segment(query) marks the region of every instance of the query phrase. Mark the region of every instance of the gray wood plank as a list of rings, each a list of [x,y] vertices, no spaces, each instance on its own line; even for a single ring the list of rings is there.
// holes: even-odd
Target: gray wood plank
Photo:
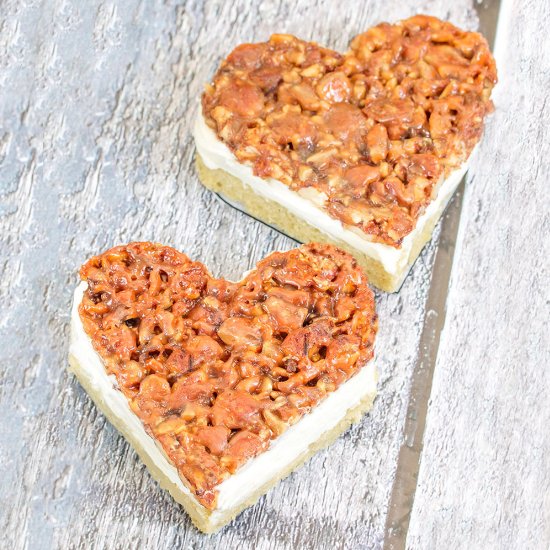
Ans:
[[[381,20],[396,20],[420,11],[444,17],[469,28],[475,27],[475,12],[468,1],[431,0],[403,2],[255,1],[163,2],[96,0],[79,4],[59,0],[43,3],[4,0],[0,7],[0,241],[0,304],[0,339],[7,347],[0,359],[0,526],[3,546],[11,548],[126,548],[130,547],[239,548],[380,548],[407,402],[410,376],[416,357],[436,241],[426,249],[399,295],[379,295],[378,306],[381,319],[377,361],[381,373],[380,394],[371,415],[271,492],[220,534],[209,538],[197,533],[179,506],[161,492],[127,444],[105,420],[73,378],[65,373],[70,299],[78,266],[91,254],[128,240],[149,239],[169,243],[207,264],[215,274],[235,278],[270,251],[294,247],[292,241],[224,205],[200,187],[193,168],[193,147],[190,131],[203,83],[211,76],[220,58],[239,42],[265,39],[271,32],[288,31],[342,49],[350,37]],[[478,159],[492,155],[501,137],[492,120],[492,139]],[[479,160],[473,187],[495,174]],[[446,528],[434,520],[433,539],[412,538],[423,548]],[[528,118],[522,122],[532,134],[536,115],[522,99]],[[477,302],[479,288],[468,288],[470,304]],[[434,452],[452,436],[443,432],[444,441],[433,438]],[[482,208],[482,217],[497,216],[490,205]],[[530,164],[533,175],[544,169],[540,161]],[[523,50],[523,65],[529,65],[529,50]],[[465,391],[456,379],[457,394]]]
[[[408,539],[409,548],[507,548],[546,549],[550,547],[550,441],[548,437],[550,422],[550,324],[550,210],[546,198],[550,164],[550,114],[547,103],[550,86],[550,42],[546,28],[550,15],[550,4],[542,2],[505,2],[496,50],[501,80],[495,91],[496,112],[471,170],[472,176],[468,183],[449,296],[446,327],[443,331],[432,391],[420,474]]]

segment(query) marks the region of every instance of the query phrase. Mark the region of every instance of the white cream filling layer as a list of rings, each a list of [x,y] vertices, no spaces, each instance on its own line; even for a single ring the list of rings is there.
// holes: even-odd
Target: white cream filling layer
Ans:
[[[356,407],[365,396],[375,393],[377,374],[372,360],[356,374],[273,442],[268,450],[249,461],[233,475],[218,486],[218,508],[211,514],[211,521],[216,521],[216,514],[235,508],[246,501],[264,485],[284,471],[315,442],[332,429],[345,417],[348,411]],[[85,376],[93,389],[100,395],[111,414],[125,424],[152,460],[167,477],[185,494],[192,495],[191,491],[182,482],[177,471],[151,437],[147,434],[141,421],[131,410],[126,397],[116,387],[115,377],[108,375],[101,359],[84,330],[78,311],[87,284],[82,281],[75,291],[71,319],[71,334],[70,353],[77,361],[81,370],[81,376]]]
[[[194,127],[194,136],[197,150],[208,169],[220,169],[239,179],[261,197],[278,203],[295,215],[327,235],[344,242],[381,263],[386,271],[393,275],[400,273],[408,265],[411,249],[416,236],[423,231],[425,225],[431,218],[450,198],[466,172],[467,163],[450,175],[439,187],[437,196],[427,207],[425,211],[418,219],[415,229],[406,236],[398,249],[388,245],[371,241],[366,234],[361,234],[358,228],[344,225],[338,220],[329,216],[314,200],[311,193],[300,194],[291,190],[283,183],[271,178],[264,179],[254,175],[251,167],[238,161],[231,151],[205,122],[203,115],[199,112]]]

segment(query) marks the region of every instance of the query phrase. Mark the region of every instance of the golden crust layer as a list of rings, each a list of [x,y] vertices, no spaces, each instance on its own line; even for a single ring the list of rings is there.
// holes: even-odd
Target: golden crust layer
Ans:
[[[273,35],[267,43],[240,45],[223,61],[211,84],[207,86],[202,101],[205,120],[241,163],[251,166],[255,176],[278,179],[295,191],[307,188],[309,194],[315,193],[329,215],[348,225],[357,227],[373,240],[398,248],[406,235],[412,232],[419,217],[434,197],[438,182],[464,163],[481,136],[485,117],[492,109],[490,94],[496,80],[495,63],[484,38],[476,33],[463,31],[448,23],[428,16],[416,16],[392,25],[383,23],[354,38],[349,51],[343,55],[288,35]]]

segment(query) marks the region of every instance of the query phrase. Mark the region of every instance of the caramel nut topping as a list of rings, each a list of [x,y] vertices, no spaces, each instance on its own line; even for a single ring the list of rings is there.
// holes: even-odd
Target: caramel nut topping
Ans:
[[[82,324],[110,374],[115,376],[119,387],[148,432],[156,438],[200,502],[211,510],[216,505],[216,486],[248,460],[267,449],[268,444],[372,359],[377,323],[373,296],[363,273],[350,255],[330,245],[309,244],[288,252],[276,252],[259,262],[254,270],[238,283],[213,278],[204,266],[169,247],[150,243],[133,243],[110,250],[89,260],[80,270],[80,276],[88,285],[79,308]],[[251,54],[239,63],[253,63]]]
[[[398,247],[405,236],[414,229],[417,219],[432,199],[437,183],[464,162],[481,136],[485,116],[493,109],[489,94],[497,80],[495,64],[485,39],[477,33],[463,31],[436,18],[418,15],[393,25],[383,23],[354,38],[348,52],[343,55],[288,35],[273,35],[267,43],[241,45],[234,50],[223,63],[202,97],[203,113],[207,123],[233,152],[239,161],[250,165],[257,176],[277,178],[294,190],[311,187],[326,195],[325,211],[345,224],[358,227],[373,240]]]

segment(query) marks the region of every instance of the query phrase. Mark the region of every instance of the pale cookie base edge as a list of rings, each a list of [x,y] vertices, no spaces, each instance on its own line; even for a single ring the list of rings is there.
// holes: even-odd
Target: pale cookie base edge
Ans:
[[[190,517],[194,525],[201,531],[207,534],[215,533],[235,518],[240,512],[256,503],[259,499],[280,481],[288,476],[321,449],[328,446],[353,424],[359,421],[363,415],[371,409],[376,393],[372,392],[364,396],[359,404],[348,411],[345,417],[334,427],[313,443],[286,468],[259,488],[250,498],[236,506],[223,512],[208,510],[192,497],[182,492],[163,472],[155,463],[134,433],[127,426],[116,414],[96,389],[77,359],[73,355],[69,355],[70,370],[77,378],[85,390],[109,421],[125,438],[135,450],[153,477],[163,489],[167,490],[177,502],[181,504]]]
[[[389,273],[379,261],[346,243],[324,233],[290,212],[278,203],[260,196],[238,178],[221,169],[209,169],[197,152],[196,157],[196,166],[200,180],[204,186],[224,198],[231,203],[236,203],[241,206],[240,210],[276,229],[301,243],[314,242],[328,242],[352,254],[365,272],[370,283],[381,290],[388,292],[398,292],[405,278],[424,246],[431,238],[434,228],[454,193],[454,188],[450,193],[448,199],[442,202],[439,208],[427,219],[422,231],[415,235],[405,267],[396,274]]]

